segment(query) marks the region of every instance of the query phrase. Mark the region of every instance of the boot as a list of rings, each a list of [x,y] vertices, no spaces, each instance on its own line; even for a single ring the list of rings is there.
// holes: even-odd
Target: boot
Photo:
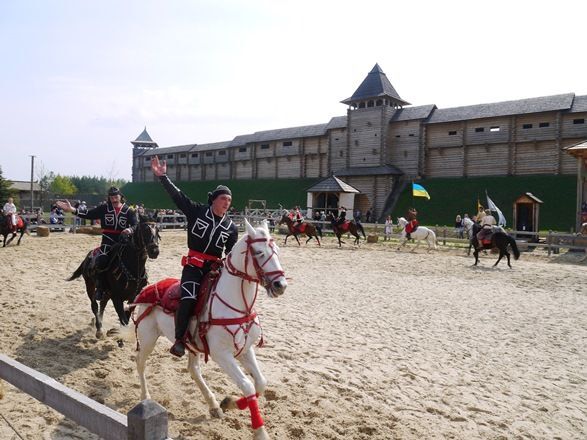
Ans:
[[[411,240],[411,233],[406,233],[406,238],[408,241]]]
[[[185,345],[183,341],[189,325],[189,323],[197,300],[191,299],[182,299],[176,312],[175,319],[175,336],[176,340],[170,350],[170,353],[178,357],[182,357],[185,353]]]

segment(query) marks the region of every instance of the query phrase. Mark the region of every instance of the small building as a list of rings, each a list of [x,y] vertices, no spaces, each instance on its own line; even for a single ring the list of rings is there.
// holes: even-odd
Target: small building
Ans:
[[[513,223],[516,231],[539,232],[539,212],[540,206],[544,202],[529,192],[526,192],[516,199],[513,204]],[[529,241],[538,241],[538,235],[528,236]],[[519,236],[524,234],[518,234]]]
[[[32,205],[35,209],[38,207],[40,199],[40,193],[41,189],[38,182],[33,182],[33,194],[32,192],[33,200],[31,204],[31,181],[19,181],[11,180],[12,186],[11,184],[10,190],[14,191],[18,198],[18,204],[17,209],[21,209],[30,210]]]
[[[355,203],[355,195],[360,194],[360,191],[333,175],[322,180],[311,187],[307,189],[307,198],[308,216],[313,215],[313,211],[316,210],[331,212],[337,211],[341,207],[345,207],[349,212],[353,211]]]
[[[577,160],[577,191],[576,214],[576,231],[581,231],[581,225],[587,222],[587,141],[582,142],[565,148],[568,154],[573,155]]]

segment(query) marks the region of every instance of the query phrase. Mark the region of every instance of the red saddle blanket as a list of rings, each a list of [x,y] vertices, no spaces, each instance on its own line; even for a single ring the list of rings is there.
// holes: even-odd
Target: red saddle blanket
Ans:
[[[481,240],[481,244],[485,246],[490,245],[492,241],[490,237],[489,239],[485,239]]]
[[[178,307],[181,296],[181,291],[180,280],[176,278],[167,278],[144,288],[134,300],[134,304],[142,303],[159,305],[168,313],[175,313]],[[208,299],[209,293],[218,276],[213,276],[209,273],[203,277],[201,284],[197,302],[193,315],[198,316],[204,307]]]
[[[307,225],[306,223],[302,223],[294,227],[295,232],[298,233],[304,233],[306,229]]]
[[[346,232],[349,230],[350,226],[350,220],[346,220],[344,223],[336,226],[339,231],[342,232]]]

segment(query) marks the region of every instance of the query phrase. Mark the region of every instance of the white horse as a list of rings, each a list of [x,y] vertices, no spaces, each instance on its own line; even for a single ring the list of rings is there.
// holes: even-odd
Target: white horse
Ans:
[[[193,344],[199,352],[188,350],[188,370],[207,401],[211,416],[220,418],[227,409],[249,409],[255,439],[269,439],[258,406],[257,397],[263,395],[268,382],[260,370],[253,348],[261,339],[262,334],[259,320],[254,309],[259,284],[263,285],[269,297],[277,297],[283,294],[288,284],[278,257],[278,248],[271,237],[266,222],[254,229],[245,218],[246,233],[234,246],[227,258],[216,285],[212,288],[207,304],[199,317],[200,327],[194,319],[189,326]],[[151,304],[137,304],[136,315],[140,317],[150,306],[153,310],[144,316],[137,325],[138,352],[137,365],[141,388],[141,399],[149,399],[150,395],[145,378],[145,364],[159,337],[164,336],[174,342],[174,315],[166,314],[160,306],[152,308]],[[206,335],[210,356],[230,377],[242,391],[242,398],[226,397],[220,406],[202,377],[201,365],[203,345],[199,335],[201,323],[205,323],[207,327]],[[254,384],[237,364],[237,360],[254,379]]]
[[[437,249],[436,238],[435,232],[428,228],[419,225],[415,232],[411,232],[411,238],[417,241],[417,245],[412,251],[418,248],[421,240],[426,240],[428,247],[428,252],[432,248]],[[404,217],[398,217],[398,225],[402,230],[400,244],[397,249],[398,250],[406,244],[407,240],[405,228],[408,222]]]
[[[465,234],[466,234],[469,241],[472,237],[474,221],[470,218],[468,217],[464,217],[462,221],[463,226]]]

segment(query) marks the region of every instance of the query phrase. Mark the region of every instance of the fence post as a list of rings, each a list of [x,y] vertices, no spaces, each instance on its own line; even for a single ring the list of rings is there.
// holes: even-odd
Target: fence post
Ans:
[[[148,399],[142,401],[138,404],[127,414],[128,434],[128,440],[164,440],[168,438],[168,415],[166,409],[153,400]]]
[[[547,239],[548,247],[548,256],[552,255],[551,254],[551,250],[552,236],[552,230],[549,230]]]
[[[447,229],[448,228],[444,227],[443,232],[443,246],[446,245],[446,239]]]

